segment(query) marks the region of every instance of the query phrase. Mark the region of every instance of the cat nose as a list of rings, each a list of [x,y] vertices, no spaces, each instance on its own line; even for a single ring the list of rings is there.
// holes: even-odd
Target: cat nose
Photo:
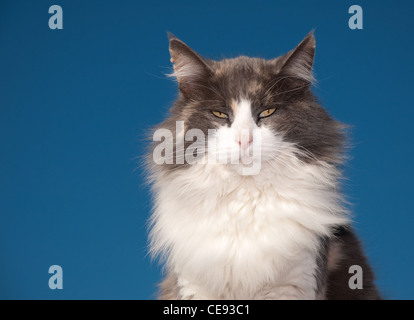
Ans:
[[[249,130],[245,132],[243,131],[238,134],[236,138],[236,143],[238,143],[240,147],[240,148],[244,150],[248,148],[249,146],[253,141],[253,135],[251,131]]]

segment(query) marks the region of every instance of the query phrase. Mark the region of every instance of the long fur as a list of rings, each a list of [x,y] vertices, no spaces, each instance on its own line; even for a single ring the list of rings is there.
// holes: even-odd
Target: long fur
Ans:
[[[293,50],[284,56],[271,60],[243,57],[218,61],[206,60],[181,41],[170,35],[170,51],[178,82],[180,93],[169,118],[158,127],[172,133],[164,141],[175,145],[155,155],[161,148],[156,146],[148,162],[154,200],[154,208],[150,221],[150,253],[164,263],[166,276],[161,285],[160,299],[380,299],[374,283],[374,277],[350,224],[350,220],[340,190],[341,175],[339,167],[343,159],[343,126],[331,118],[310,91],[315,44],[314,37],[311,33]],[[205,145],[200,143],[195,150],[199,159],[207,159],[233,155],[245,159],[250,157],[250,146],[260,140],[260,170],[252,175],[242,175],[245,163],[239,164],[204,161],[177,161],[192,141],[180,142],[192,128],[205,135],[216,129]],[[350,266],[358,264],[364,269],[363,290],[352,290],[348,284]],[[210,138],[214,138],[233,149],[229,154],[227,149],[210,147]],[[262,111],[272,109],[273,114],[262,118]],[[260,131],[260,138],[249,133]],[[216,117],[217,112],[226,117]]]
[[[281,297],[314,299],[316,295],[315,264],[317,259],[320,237],[332,235],[333,227],[347,224],[346,211],[341,203],[341,195],[336,191],[339,172],[332,166],[325,163],[307,164],[297,159],[292,146],[288,143],[285,149],[281,149],[280,161],[267,164],[259,176],[237,176],[224,165],[201,164],[189,166],[185,175],[180,172],[164,174],[154,173],[155,210],[151,222],[151,252],[155,255],[161,255],[166,261],[168,271],[176,274],[183,288],[176,298],[212,299],[225,298],[234,299],[269,298],[269,286],[285,288]],[[293,283],[299,289],[292,292],[285,287]]]

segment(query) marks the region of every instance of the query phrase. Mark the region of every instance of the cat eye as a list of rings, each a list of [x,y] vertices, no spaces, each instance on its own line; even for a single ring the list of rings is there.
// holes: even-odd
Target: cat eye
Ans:
[[[259,114],[259,118],[265,118],[270,116],[271,115],[275,112],[276,108],[269,108],[271,109],[267,109],[263,111]]]
[[[213,115],[219,118],[226,119],[228,119],[228,115],[225,113],[218,111],[211,111]]]

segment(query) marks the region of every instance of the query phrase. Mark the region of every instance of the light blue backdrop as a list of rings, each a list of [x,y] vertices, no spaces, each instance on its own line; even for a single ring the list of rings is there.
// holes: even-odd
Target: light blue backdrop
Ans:
[[[311,29],[315,29],[317,44],[315,71],[318,82],[315,92],[334,117],[353,126],[351,158],[345,169],[348,179],[344,188],[355,215],[356,227],[378,276],[378,283],[386,298],[413,299],[413,248],[413,119],[413,2],[407,1],[197,1],[84,1],[77,0],[35,1],[2,0],[0,8],[0,299],[152,299],[161,276],[159,267],[146,256],[146,222],[150,209],[150,199],[137,158],[145,153],[147,129],[163,119],[176,95],[176,84],[164,76],[170,69],[166,31],[171,31],[203,55],[213,58],[232,57],[240,54],[273,58],[293,48]],[[353,4],[360,4],[364,11],[363,30],[350,30],[348,8]],[[50,30],[48,9],[53,3],[63,7],[63,30]],[[63,290],[50,290],[48,268],[55,263],[63,268]]]

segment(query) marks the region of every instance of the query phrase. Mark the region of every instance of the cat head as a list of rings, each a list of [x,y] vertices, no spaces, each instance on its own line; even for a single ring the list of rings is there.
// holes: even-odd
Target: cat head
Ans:
[[[208,163],[224,165],[241,174],[259,174],[264,166],[275,164],[288,154],[299,161],[338,164],[341,160],[343,136],[342,132],[343,126],[332,119],[329,115],[318,103],[311,91],[313,79],[312,70],[315,52],[315,39],[313,33],[309,33],[295,48],[284,55],[270,60],[241,56],[236,58],[217,61],[204,58],[175,36],[169,34],[169,48],[174,71],[171,75],[178,81],[179,96],[172,109],[170,118],[159,126],[159,130],[171,131],[171,136],[164,136],[163,143],[172,143],[171,149],[156,143],[153,155],[154,161],[174,169],[203,161]],[[154,141],[162,141],[157,139],[154,134]]]

